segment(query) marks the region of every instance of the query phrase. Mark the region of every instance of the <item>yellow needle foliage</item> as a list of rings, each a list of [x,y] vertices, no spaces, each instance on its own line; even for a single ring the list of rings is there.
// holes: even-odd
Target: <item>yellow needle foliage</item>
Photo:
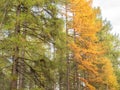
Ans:
[[[116,90],[117,84],[116,80],[117,81],[116,77],[114,73],[114,71],[112,67],[111,61],[106,58],[105,57],[102,61],[104,64],[102,68],[103,72],[101,75],[104,80],[104,81],[108,86],[110,89],[111,90]]]
[[[95,43],[97,40],[96,33],[100,30],[101,26],[101,23],[99,19],[98,21],[96,17],[97,15],[96,10],[92,8],[91,3],[93,1],[89,0],[90,1],[82,0],[71,0],[70,3],[71,1],[70,5],[71,7],[71,11],[73,14],[73,26],[72,26],[75,32],[76,33],[74,37],[75,37],[76,41],[75,43],[72,43],[69,45],[74,54],[74,60],[78,63],[80,64],[78,66],[81,71],[87,71],[88,74],[93,74],[94,75],[96,76],[98,74],[97,69],[97,67],[93,64],[96,59],[97,59],[97,55],[99,54],[98,49],[99,51],[99,45],[96,43]],[[93,87],[87,82],[86,86],[88,86],[89,88]],[[88,79],[83,76],[83,78],[87,80]],[[95,90],[96,89],[89,89],[91,90]],[[89,75],[87,75],[87,76],[88,77]]]
[[[75,42],[69,44],[69,46],[74,55],[74,58],[75,62],[79,63],[78,66],[78,67],[81,71],[81,73],[84,73],[84,71],[87,71],[86,77],[85,77],[81,75],[85,80],[86,86],[93,89],[89,89],[91,90],[95,90],[93,86],[92,85],[93,82],[101,83],[105,82],[105,83],[107,82],[110,88],[110,90],[115,90],[114,88],[112,89],[112,87],[116,87],[117,85],[115,76],[113,73],[112,65],[111,64],[110,60],[106,59],[103,54],[104,54],[104,50],[102,50],[102,44],[98,43],[97,44],[98,40],[97,33],[101,30],[102,26],[102,21],[98,16],[100,13],[100,11],[101,10],[92,8],[92,4],[91,6],[92,0],[70,0],[70,12],[73,13],[73,26],[72,26],[75,33],[74,38],[75,38]],[[104,67],[102,67],[103,69],[102,74],[100,74],[99,70],[101,70],[101,67],[98,67],[102,64],[100,63],[104,63]],[[100,60],[98,59],[102,57],[105,59],[101,59],[101,60],[98,64],[97,60]],[[90,82],[91,84],[91,85],[89,84]]]

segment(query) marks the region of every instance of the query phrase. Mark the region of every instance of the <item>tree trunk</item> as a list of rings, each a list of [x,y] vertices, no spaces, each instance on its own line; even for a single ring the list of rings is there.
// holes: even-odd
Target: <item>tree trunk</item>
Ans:
[[[17,83],[18,73],[18,69],[17,71],[18,67],[17,68],[18,60],[18,56],[19,50],[17,46],[15,49],[15,55],[13,56],[13,60],[12,73],[13,78],[12,79],[11,86],[11,90],[17,90]]]
[[[13,60],[12,73],[13,78],[11,84],[11,90],[17,90],[17,86],[18,76],[18,67],[19,53],[19,48],[17,44],[16,43],[14,50]],[[18,38],[18,36],[20,32],[20,23],[19,19],[20,11],[20,5],[17,6],[16,15],[17,19],[16,20],[15,30],[14,35],[15,33],[14,38],[15,36],[17,40]]]
[[[66,87],[67,85],[66,90],[70,90],[70,77],[69,79],[70,75],[70,65],[69,56],[68,49],[67,44],[68,46],[68,41],[66,40],[66,49],[67,47],[66,56],[66,60],[67,72],[66,71],[67,75],[65,76],[67,76],[66,80],[67,78],[66,82],[67,80],[66,85],[67,83]],[[68,24],[67,18],[68,20],[67,13],[68,13],[67,10],[67,1],[66,3],[66,7],[65,5],[66,9],[66,39],[68,38],[68,27],[67,22]]]
[[[19,61],[19,90],[24,89],[25,85],[24,86],[24,81],[25,79],[23,75],[25,70],[25,65],[24,61],[25,55],[25,47],[23,45],[21,53],[21,59]],[[26,22],[24,21],[23,25],[24,23],[24,28],[23,26],[24,29],[23,34],[23,38],[25,41],[22,42],[23,44],[24,42],[25,44],[26,38]]]
[[[18,75],[19,79],[18,86],[18,90],[24,89],[24,75],[23,77],[24,72],[23,67],[24,69],[24,60],[23,62],[24,58],[21,59],[19,61],[19,77]],[[24,57],[24,52],[22,52],[23,57]]]

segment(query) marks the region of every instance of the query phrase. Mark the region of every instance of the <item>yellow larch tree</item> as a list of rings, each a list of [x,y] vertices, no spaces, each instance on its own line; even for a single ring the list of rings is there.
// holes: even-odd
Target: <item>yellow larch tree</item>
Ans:
[[[73,37],[74,37],[74,41],[71,43],[69,43],[69,47],[72,52],[73,52],[74,58],[73,58],[77,65],[78,73],[77,78],[79,78],[81,85],[80,87],[86,88],[89,90],[96,90],[96,88],[99,88],[101,90],[105,89],[115,90],[117,86],[116,78],[113,70],[112,65],[109,59],[104,55],[106,50],[104,48],[103,50],[103,46],[105,48],[103,43],[99,42],[97,34],[101,30],[103,26],[102,25],[103,23],[101,18],[99,17],[101,13],[99,8],[93,8],[92,5],[92,0],[70,0],[69,7],[70,5],[70,11],[73,15],[73,17],[72,22],[73,22],[72,26],[71,26],[74,32]],[[98,85],[100,86],[97,86]],[[102,87],[104,88],[101,88]]]
[[[89,78],[91,78],[91,75],[95,77],[97,77],[98,74],[96,64],[94,64],[94,62],[97,58],[97,57],[100,53],[101,52],[99,47],[101,46],[96,43],[97,42],[97,38],[96,33],[100,30],[101,26],[101,20],[100,20],[96,18],[98,13],[99,13],[99,9],[93,9],[92,7],[91,0],[88,1],[84,0],[72,0],[70,1],[70,5],[71,9],[70,10],[73,14],[73,23],[72,27],[74,31],[75,35],[74,33],[75,42],[74,42],[68,45],[72,51],[74,55],[74,60],[77,64],[79,73],[79,80],[85,85],[82,85],[82,87],[89,88],[89,90],[95,90],[95,89],[89,82]]]

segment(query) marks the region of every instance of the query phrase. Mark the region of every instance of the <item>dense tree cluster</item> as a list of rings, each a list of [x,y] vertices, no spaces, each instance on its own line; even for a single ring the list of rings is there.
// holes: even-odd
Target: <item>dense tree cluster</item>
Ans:
[[[119,56],[120,52],[119,47],[120,44],[119,37],[116,35],[111,34],[110,30],[112,29],[110,23],[107,21],[102,19],[99,7],[95,9],[92,5],[92,0],[64,0],[66,1],[60,0],[0,0],[0,11],[0,87],[3,90],[119,90],[120,88],[120,73],[119,64],[120,66]]]

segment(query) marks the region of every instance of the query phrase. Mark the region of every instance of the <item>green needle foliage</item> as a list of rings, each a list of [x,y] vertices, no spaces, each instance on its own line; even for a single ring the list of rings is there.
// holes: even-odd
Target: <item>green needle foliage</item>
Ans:
[[[109,71],[116,75],[118,83],[120,83],[120,72],[119,67],[120,63],[118,59],[120,54],[119,47],[120,43],[117,35],[110,34],[111,26],[107,21],[102,21],[101,16],[97,15],[91,14],[93,9],[91,6],[91,0],[82,0],[79,2],[76,0],[72,2],[71,0],[12,0],[0,0],[0,90],[59,90],[94,90],[98,90],[94,88],[99,88],[99,90],[105,90],[113,88],[112,83],[109,79],[111,87],[107,86],[106,82],[108,78],[106,79],[109,70],[113,70],[115,72]],[[101,56],[98,56],[92,57],[92,49],[94,50],[94,46],[91,45],[102,43],[103,47],[101,47],[107,51]],[[93,19],[93,23],[89,22],[89,19],[92,20],[91,17],[95,20],[95,18],[100,20],[102,25],[99,25],[101,30],[96,34],[97,28],[94,29],[95,24]],[[96,57],[105,57],[111,61],[107,63],[98,60],[99,64],[92,59],[96,59]],[[103,77],[103,82],[96,78],[93,72],[90,72],[95,69],[98,74],[97,76]],[[73,11],[72,4],[76,3],[77,4],[81,3],[80,7],[75,6],[77,11]],[[78,44],[81,47],[70,47],[70,44],[74,42]],[[79,56],[81,62],[79,62],[74,59],[75,55]],[[98,41],[91,40],[91,36],[98,37]],[[100,67],[107,68],[111,68],[108,70],[104,70]],[[88,52],[86,51],[90,48],[89,47],[93,48]],[[83,51],[82,51],[85,46],[85,55]],[[92,32],[92,27],[96,32]],[[76,32],[75,28],[79,30],[79,32]],[[100,11],[98,10],[94,13],[98,13]],[[88,46],[86,41],[90,42]],[[92,11],[88,13],[87,10]],[[90,38],[86,37],[87,34]],[[89,35],[89,32],[93,34]],[[82,39],[83,36],[85,40]],[[90,78],[92,78],[91,83]],[[120,86],[119,85],[118,90],[119,90]],[[88,60],[92,60],[92,62]],[[90,62],[85,61],[87,60]],[[77,52],[77,54],[74,53]],[[95,46],[99,50],[99,49]]]

